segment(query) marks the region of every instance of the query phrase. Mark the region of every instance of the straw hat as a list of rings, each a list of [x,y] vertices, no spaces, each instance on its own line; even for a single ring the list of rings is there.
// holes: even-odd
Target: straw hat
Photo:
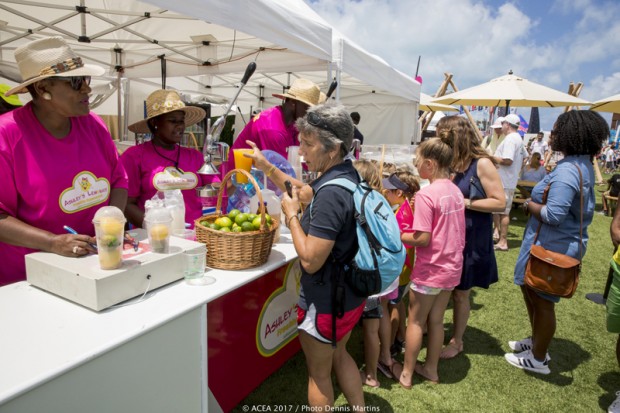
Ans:
[[[4,95],[9,96],[13,94],[27,92],[26,86],[34,83],[43,79],[55,76],[100,76],[105,73],[105,69],[94,65],[84,64],[81,59],[69,46],[62,37],[46,37],[26,44],[17,48],[14,54],[21,75],[24,82],[17,86],[7,91]]]
[[[282,94],[272,94],[272,96],[283,99],[293,99],[312,106],[319,104],[320,98],[320,90],[318,86],[308,79],[295,79],[287,92]]]
[[[135,133],[151,133],[147,124],[148,120],[169,112],[180,111],[185,112],[185,126],[188,127],[197,123],[206,117],[206,112],[201,108],[193,106],[186,106],[176,91],[160,89],[153,92],[147,97],[146,102],[147,118],[128,126],[129,130]]]

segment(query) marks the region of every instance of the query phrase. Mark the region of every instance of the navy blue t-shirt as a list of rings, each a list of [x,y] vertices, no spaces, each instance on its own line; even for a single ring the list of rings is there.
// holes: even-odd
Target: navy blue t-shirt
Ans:
[[[345,189],[334,185],[329,185],[318,190],[324,183],[336,178],[344,178],[359,183],[359,175],[349,160],[331,168],[314,181],[311,186],[315,192],[314,200],[302,217],[301,224],[304,233],[320,238],[335,241],[332,253],[327,259],[324,265],[314,274],[308,274],[302,267],[301,288],[299,306],[306,311],[311,303],[315,304],[318,314],[331,314],[331,274],[336,268],[350,262],[358,251],[358,245],[354,215],[355,209],[352,194]],[[342,275],[339,284],[344,286],[345,294],[344,310],[348,311],[361,305],[365,299],[356,296],[344,282]],[[332,261],[332,255],[336,262]]]

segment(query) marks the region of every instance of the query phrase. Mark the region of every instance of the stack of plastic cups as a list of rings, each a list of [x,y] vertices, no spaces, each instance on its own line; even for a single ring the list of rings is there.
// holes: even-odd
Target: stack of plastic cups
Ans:
[[[302,180],[302,169],[301,158],[299,154],[299,146],[289,146],[287,150],[288,151],[288,155],[287,159],[293,169],[295,173],[295,177],[300,180]]]

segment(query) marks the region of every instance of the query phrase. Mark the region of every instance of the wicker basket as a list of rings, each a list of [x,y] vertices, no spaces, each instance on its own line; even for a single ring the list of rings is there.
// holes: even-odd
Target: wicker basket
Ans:
[[[215,213],[203,216],[195,221],[195,227],[197,241],[206,244],[207,250],[207,263],[209,267],[228,270],[237,270],[250,268],[262,265],[267,261],[271,251],[275,232],[279,224],[278,220],[274,219],[270,227],[266,226],[265,207],[260,188],[251,174],[241,169],[235,169],[228,172],[221,183]],[[233,173],[241,173],[246,176],[253,185],[259,198],[261,222],[260,229],[256,231],[241,232],[237,233],[220,231],[204,226],[201,222],[213,223],[217,218],[227,215],[221,213],[222,197],[228,182]]]

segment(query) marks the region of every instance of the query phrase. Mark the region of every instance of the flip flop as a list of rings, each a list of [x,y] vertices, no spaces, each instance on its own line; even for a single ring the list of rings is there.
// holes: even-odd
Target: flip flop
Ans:
[[[505,248],[499,247],[496,245],[494,245],[494,250],[497,251],[507,252],[510,249],[507,247],[503,247]]]
[[[423,370],[424,368],[424,364],[422,363],[416,363],[414,370],[416,374],[420,376],[433,384],[439,384],[439,379],[433,379],[429,377],[425,374]]]
[[[403,389],[407,390],[411,390],[413,386],[413,382],[412,380],[412,384],[408,385],[404,384],[399,378],[399,384]]]
[[[446,346],[444,347],[440,355],[440,359],[451,359],[457,356],[462,352],[463,352],[463,346],[458,347],[455,343],[451,342]]]
[[[380,361],[378,361],[377,368],[383,375],[390,379],[395,379],[391,372],[391,366],[387,366],[387,365]]]

